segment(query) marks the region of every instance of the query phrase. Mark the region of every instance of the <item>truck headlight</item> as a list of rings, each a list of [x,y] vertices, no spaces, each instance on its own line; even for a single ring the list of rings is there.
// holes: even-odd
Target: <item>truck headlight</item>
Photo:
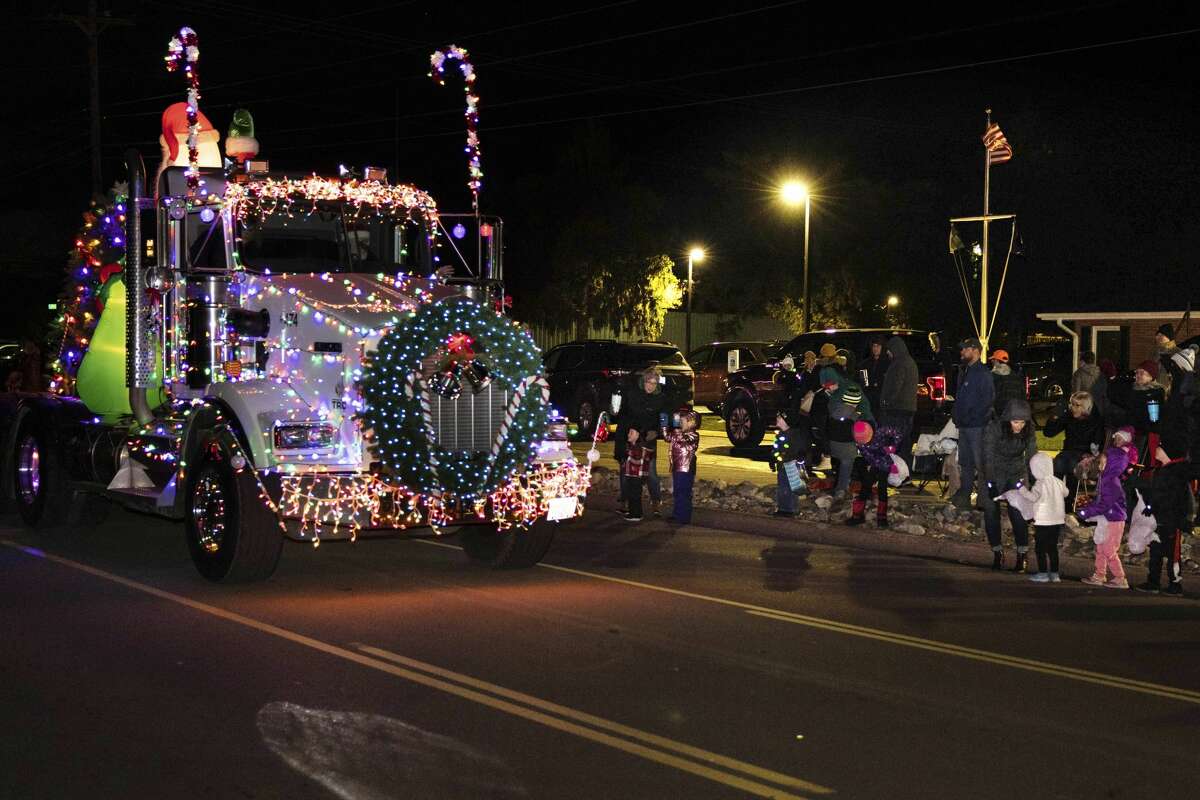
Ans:
[[[325,423],[300,423],[296,424],[279,424],[274,427],[274,449],[281,450],[320,449],[333,447],[337,436],[337,430],[334,425]]]

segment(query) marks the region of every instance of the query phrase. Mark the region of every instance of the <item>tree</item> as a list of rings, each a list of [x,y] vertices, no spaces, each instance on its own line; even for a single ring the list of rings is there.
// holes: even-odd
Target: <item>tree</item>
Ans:
[[[857,277],[851,269],[845,266],[829,271],[819,280],[813,290],[810,306],[810,329],[861,327],[871,323],[869,309],[864,309],[861,286]],[[787,325],[795,333],[803,332],[803,296],[798,299],[786,297],[768,302],[766,309],[769,315]]]

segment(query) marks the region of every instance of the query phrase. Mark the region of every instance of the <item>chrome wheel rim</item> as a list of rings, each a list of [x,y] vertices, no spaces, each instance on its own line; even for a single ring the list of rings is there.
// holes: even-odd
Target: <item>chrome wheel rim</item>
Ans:
[[[732,411],[729,418],[729,430],[732,438],[737,441],[743,441],[748,438],[751,426],[751,419],[749,411],[744,406],[737,406]]]
[[[205,472],[198,481],[193,495],[192,516],[197,533],[199,545],[206,552],[212,554],[219,552],[224,542],[226,527],[226,495],[219,476],[211,472]]]
[[[22,441],[18,452],[17,469],[17,481],[20,498],[24,504],[31,505],[36,501],[40,491],[40,452],[36,439],[31,435],[27,435]]]

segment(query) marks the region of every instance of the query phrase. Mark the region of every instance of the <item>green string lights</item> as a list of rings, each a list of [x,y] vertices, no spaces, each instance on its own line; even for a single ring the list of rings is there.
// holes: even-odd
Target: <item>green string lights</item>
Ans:
[[[374,455],[407,486],[423,493],[448,495],[467,504],[487,498],[531,460],[548,424],[548,403],[541,376],[541,354],[529,333],[522,326],[469,299],[458,297],[427,304],[410,313],[398,327],[384,336],[364,367],[362,389],[366,408],[361,419]],[[493,381],[514,393],[505,420],[489,453],[447,449],[434,442],[428,415],[429,390],[422,372],[424,361],[448,349],[454,335],[468,333],[480,358],[485,359]]]

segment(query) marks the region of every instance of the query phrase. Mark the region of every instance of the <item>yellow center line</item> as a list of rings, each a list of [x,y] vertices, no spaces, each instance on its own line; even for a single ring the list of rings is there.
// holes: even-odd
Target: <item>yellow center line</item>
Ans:
[[[379,648],[358,644],[357,649],[370,655],[430,673],[451,680],[592,726],[606,730],[656,746],[782,785],[817,794],[827,794],[833,791],[826,787],[653,734],[494,684],[447,670]]]
[[[430,688],[570,734],[761,797],[779,800],[805,800],[801,796],[653,748],[487,694],[470,687],[476,687],[569,717],[680,753],[686,753],[700,759],[817,795],[833,794],[832,789],[666,739],[510,690],[458,673],[381,650],[360,645],[363,650],[416,668],[409,668],[329,643],[244,615],[204,603],[102,570],[5,539],[0,539],[0,544],[148,595]]]
[[[794,623],[837,633],[871,639],[897,645],[1079,681],[1200,705],[1200,692],[1047,662],[989,651],[801,614],[703,594],[540,562],[542,568],[741,609],[756,616]],[[454,545],[426,540],[411,540],[440,547],[460,549]]]

